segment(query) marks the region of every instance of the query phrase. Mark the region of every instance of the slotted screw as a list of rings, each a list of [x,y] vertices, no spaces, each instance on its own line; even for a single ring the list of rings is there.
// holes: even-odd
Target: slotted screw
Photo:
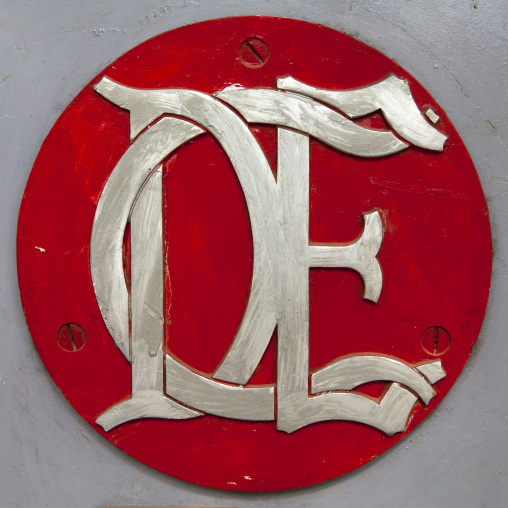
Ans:
[[[258,68],[264,66],[269,57],[269,52],[267,44],[261,39],[257,37],[250,37],[241,43],[239,51],[239,57],[241,62],[246,66],[250,68]]]
[[[58,344],[63,350],[71,352],[76,352],[83,348],[86,341],[86,335],[84,329],[79,325],[75,323],[66,323],[60,327],[57,333],[57,340]]]
[[[451,344],[451,337],[448,331],[442,327],[438,326],[434,326],[426,329],[422,337],[422,348],[429,354],[435,356],[439,356],[445,353],[449,348]]]

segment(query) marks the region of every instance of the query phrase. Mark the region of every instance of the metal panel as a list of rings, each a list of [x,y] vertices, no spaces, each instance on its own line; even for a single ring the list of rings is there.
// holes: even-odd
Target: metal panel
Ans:
[[[0,47],[0,147],[3,154],[1,196],[1,292],[0,429],[3,435],[0,450],[0,496],[5,507],[95,507],[107,505],[194,505],[254,507],[384,506],[503,507],[508,493],[508,458],[506,439],[508,428],[508,403],[504,390],[508,379],[506,338],[508,286],[505,262],[508,246],[507,170],[508,108],[506,101],[506,23],[508,7],[503,0],[486,2],[475,0],[446,4],[437,0],[415,2],[351,0],[339,3],[329,0],[276,2],[256,0],[211,2],[203,0],[130,3],[106,0],[56,2],[52,0],[37,3],[1,1],[2,28]],[[209,18],[256,14],[287,16],[315,22],[349,33],[398,61],[430,91],[457,127],[476,165],[490,208],[495,254],[491,296],[485,323],[471,359],[453,389],[431,417],[387,455],[344,477],[305,490],[257,495],[212,491],[168,478],[118,452],[87,426],[59,392],[44,369],[29,336],[19,300],[15,269],[15,237],[17,212],[28,174],[44,137],[67,104],[99,70],[139,42],[169,29]]]

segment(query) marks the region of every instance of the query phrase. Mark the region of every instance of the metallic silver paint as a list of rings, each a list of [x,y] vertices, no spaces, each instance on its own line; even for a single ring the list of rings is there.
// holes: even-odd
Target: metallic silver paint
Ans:
[[[382,220],[378,211],[364,214],[365,227],[362,235],[354,242],[348,245],[336,246],[312,245],[308,247],[309,267],[340,267],[353,269],[359,273],[363,279],[365,288],[363,298],[368,299],[376,303],[379,298],[382,287],[382,272],[378,261],[376,257],[380,249],[384,234]]]
[[[242,324],[226,356],[214,375],[214,379],[245,386],[261,358],[277,323],[278,327],[277,380],[277,429],[290,433],[310,423],[332,419],[351,420],[371,425],[389,434],[402,431],[416,397],[396,383],[405,383],[427,403],[436,393],[419,372],[396,360],[379,356],[359,356],[337,361],[314,374],[310,383],[309,360],[309,268],[314,267],[341,267],[355,269],[365,282],[364,298],[377,302],[382,288],[382,271],[376,258],[383,239],[383,226],[379,211],[366,213],[363,234],[349,245],[309,245],[309,135],[356,156],[375,157],[394,153],[408,147],[391,133],[366,129],[310,98],[287,92],[258,89],[230,89],[217,94],[218,99],[193,90],[133,90],[104,77],[95,89],[106,98],[131,112],[131,139],[138,137],[114,170],[101,197],[94,222],[91,265],[98,301],[102,303],[119,295],[123,310],[117,318],[128,330],[129,309],[121,298],[127,291],[122,269],[121,248],[125,225],[132,207],[132,332],[131,345],[133,388],[132,399],[113,407],[96,421],[109,427],[142,416],[188,418],[200,415],[163,395],[163,338],[162,191],[160,173],[152,168],[177,147],[203,130],[184,120],[164,118],[140,135],[143,130],[163,114],[178,115],[202,126],[219,141],[231,161],[243,189],[251,221],[254,248],[253,275],[249,300]],[[229,385],[201,376],[166,354],[165,386],[167,394],[186,405],[218,416],[250,420],[274,420],[274,387],[250,388]],[[399,124],[403,108],[413,115],[410,90],[401,80],[389,79],[360,91],[337,92],[343,108],[359,112],[365,100],[368,108],[379,103],[391,124],[413,141],[431,144],[434,129],[414,119],[407,133]],[[244,121],[221,101],[229,102],[249,121],[278,125],[277,183],[263,153]],[[376,380],[392,380],[392,385],[379,403],[357,393],[326,393],[309,397],[309,392],[353,390],[357,385]],[[108,261],[116,270],[108,277],[117,294],[105,293],[106,278],[98,280],[98,272],[107,270]],[[336,92],[305,89],[322,99]],[[440,377],[436,368],[427,367],[428,376]],[[101,304],[101,310],[107,323],[109,308]],[[402,92],[401,108],[392,103]],[[281,85],[297,86],[286,79]],[[126,339],[114,339],[125,347]],[[146,396],[147,403],[135,405]],[[179,137],[174,128],[183,128]],[[144,185],[147,171],[151,179]],[[150,155],[142,158],[142,149]]]
[[[104,412],[96,419],[96,423],[108,431],[124,423],[141,418],[179,419],[185,419],[202,416],[202,413],[194,411],[179,404],[162,394],[162,392],[148,391],[144,392],[136,392],[131,398],[116,405]]]
[[[130,360],[129,329],[129,311],[128,294],[124,275],[122,259],[122,248],[125,228],[135,200],[145,181],[165,157],[172,151],[182,144],[203,132],[199,127],[175,118],[164,118],[138,138],[128,149],[117,164],[106,183],[99,200],[94,219],[90,248],[91,275],[98,304],[107,327],[117,345],[128,360]]]
[[[274,388],[270,386],[252,387],[233,386],[217,382],[195,373],[175,360],[169,355],[165,355],[166,373],[166,391],[168,395],[187,405],[207,413],[230,418],[253,421],[271,421],[275,419],[274,408]]]
[[[413,144],[428,149],[442,151],[446,136],[431,126],[425,119],[413,99],[409,85],[403,80],[392,75],[380,82],[369,86],[353,90],[341,91],[334,91],[315,88],[298,81],[291,77],[277,79],[278,88],[299,93],[322,101],[335,107],[352,118],[363,116],[381,110],[390,126],[402,137]]]
[[[278,296],[277,300],[278,318],[277,393],[277,429],[290,433],[309,424],[332,419],[356,421],[373,426],[391,435],[403,430],[416,397],[396,384],[392,385],[379,404],[364,396],[353,393],[330,393],[309,397],[309,248],[309,137],[280,127],[278,133],[278,182],[282,213],[282,233],[278,238],[279,244],[278,249],[279,257],[276,261],[279,267]],[[367,258],[378,252],[382,237],[379,216],[375,213],[370,216],[373,224],[377,224],[372,235],[367,237],[367,244],[373,244],[372,248],[367,248]],[[331,249],[331,253],[334,257],[336,252]]]
[[[307,134],[338,150],[346,153],[363,157],[377,157],[393,154],[408,148],[407,144],[401,141],[390,132],[366,129],[356,124],[344,116],[329,108],[304,96],[280,91],[261,89],[237,89],[215,94],[220,98],[238,110],[249,123],[267,123],[294,129]]]
[[[426,115],[433,124],[436,124],[439,120],[440,118],[434,111],[430,106],[425,113]]]
[[[435,361],[431,361],[420,365],[415,367],[415,368],[429,380],[429,382],[433,384],[442,379],[446,376],[440,360]]]
[[[131,291],[130,295],[131,323],[131,335],[132,393],[147,390],[162,391],[163,383],[162,348],[164,336],[163,278],[162,187],[162,168],[160,167],[154,171],[135,202],[130,219],[131,229]]]
[[[402,384],[411,389],[427,404],[436,394],[431,385],[427,383],[426,379],[411,367],[401,361],[387,357],[366,355],[346,358],[338,360],[314,373],[311,379],[311,393],[315,394],[320,392],[336,390],[341,391],[349,391],[363,384],[375,381],[390,381]]]
[[[96,421],[100,425],[107,431],[118,425],[134,419],[147,418],[185,419],[200,416],[201,413],[191,410],[164,396],[163,391],[163,354],[162,350],[164,331],[163,303],[162,216],[162,171],[160,167],[152,173],[135,202],[130,219],[131,225],[131,260],[132,280],[130,304],[132,328],[131,347],[132,379],[132,398],[113,406],[103,413]]]
[[[205,94],[189,90],[139,90],[126,87],[104,77],[96,88],[102,94],[131,112],[136,122],[135,133],[163,114],[177,114],[196,122],[208,130],[219,141],[232,163],[241,184],[248,207],[254,244],[253,277],[248,306],[236,337],[228,355],[235,369],[233,373],[228,372],[230,363],[226,361],[216,373],[215,378],[244,384],[248,379],[239,379],[237,372],[250,372],[250,376],[257,363],[251,359],[261,357],[267,345],[275,324],[275,307],[272,294],[267,288],[271,286],[273,278],[269,261],[277,255],[273,244],[264,240],[276,234],[278,213],[276,199],[276,184],[269,165],[261,149],[243,121],[230,109],[217,100]]]
[[[279,412],[277,415],[278,429],[290,433],[310,424],[330,420],[344,420],[367,424],[391,435],[405,430],[408,417],[417,399],[413,394],[396,383],[392,383],[379,403],[366,396],[350,392],[344,393],[327,393],[310,398],[296,397],[292,399],[292,411],[288,411],[281,423]]]

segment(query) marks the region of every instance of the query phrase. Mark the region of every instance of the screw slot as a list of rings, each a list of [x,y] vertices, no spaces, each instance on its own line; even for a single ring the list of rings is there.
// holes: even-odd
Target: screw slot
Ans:
[[[429,354],[433,356],[439,356],[445,353],[449,348],[451,344],[451,337],[448,331],[442,327],[438,326],[434,326],[427,329],[423,334],[421,343],[424,350]]]
[[[239,49],[239,58],[243,65],[250,68],[259,68],[266,64],[269,57],[268,45],[261,39],[257,37],[252,37],[243,41]]]
[[[60,327],[57,333],[57,342],[60,347],[64,350],[70,352],[75,352],[81,350],[85,344],[86,340],[86,335],[84,329],[79,325],[75,323],[66,323]]]

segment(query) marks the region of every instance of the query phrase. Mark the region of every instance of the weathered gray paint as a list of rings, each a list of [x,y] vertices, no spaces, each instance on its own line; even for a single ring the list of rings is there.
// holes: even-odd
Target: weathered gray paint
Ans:
[[[507,41],[508,3],[504,0],[419,0],[298,0],[172,0],[144,1],[106,0],[28,1],[0,0],[0,207],[0,437],[0,507],[85,508],[113,505],[284,507],[424,507],[499,508],[506,506],[508,491],[508,311],[508,179],[507,156],[508,132]],[[15,267],[16,218],[27,177],[43,139],[66,105],[97,72],[131,47],[159,33],[186,24],[210,18],[251,14],[279,15],[318,22],[353,35],[399,62],[425,86],[445,109],[464,140],[477,167],[490,208],[495,254],[492,290],[485,323],[469,364],[441,405],[413,433],[379,459],[350,474],[325,484],[296,491],[255,495],[220,492],[194,486],[162,475],[126,456],[95,433],[68,404],[46,372],[29,336],[19,298]]]

